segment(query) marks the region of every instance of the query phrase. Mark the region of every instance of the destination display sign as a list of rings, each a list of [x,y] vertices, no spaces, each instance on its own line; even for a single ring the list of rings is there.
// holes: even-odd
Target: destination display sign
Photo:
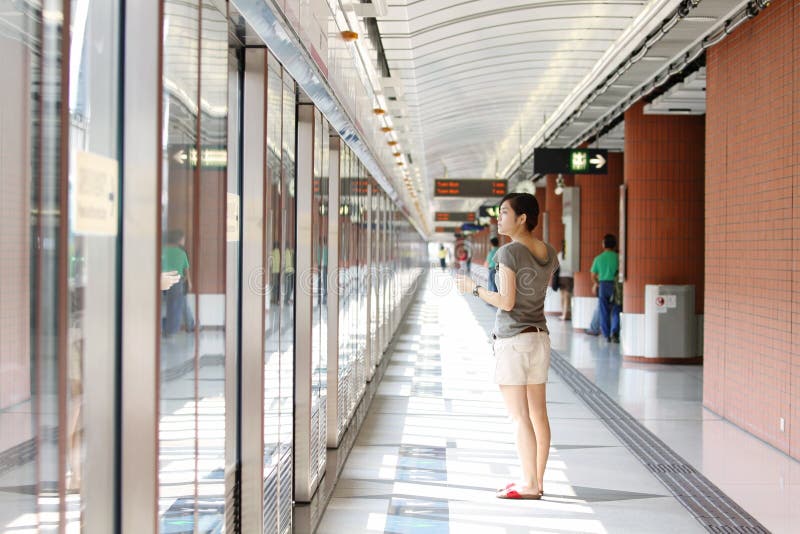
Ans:
[[[360,195],[368,195],[369,181],[368,179],[342,178],[339,185],[341,195],[349,195],[353,196]]]
[[[566,149],[534,148],[534,173],[539,174],[561,173],[570,174],[607,174],[608,151],[604,149]]]
[[[460,180],[446,179],[437,179],[435,182],[435,196],[452,197],[472,197],[476,198],[501,197],[507,193],[507,182],[502,180],[466,179]]]
[[[440,212],[436,211],[435,214],[435,222],[475,222],[475,212]]]

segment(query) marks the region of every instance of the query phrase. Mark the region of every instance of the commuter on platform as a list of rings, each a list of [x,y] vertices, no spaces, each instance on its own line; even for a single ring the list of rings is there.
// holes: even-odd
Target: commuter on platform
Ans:
[[[574,280],[573,273],[566,264],[565,253],[563,249],[558,253],[559,269],[558,291],[560,295],[562,312],[561,320],[566,321],[571,320],[571,301],[574,285]]]
[[[467,262],[468,254],[465,248],[463,246],[458,249],[457,256],[457,260],[458,260],[456,268],[463,271],[468,274],[469,272],[467,269]]]
[[[618,275],[619,261],[618,255],[615,250],[617,243],[616,237],[611,234],[606,234],[603,239],[604,251],[594,258],[591,268],[591,274],[593,282],[592,291],[598,298],[598,305],[601,333],[610,342],[619,342],[620,326],[620,303],[616,302],[615,295],[615,281]]]
[[[495,259],[496,253],[499,248],[499,239],[493,236],[490,240],[492,247],[487,254],[486,265],[488,269],[488,290],[492,292],[497,292],[496,278],[497,266]]]
[[[546,385],[550,359],[550,341],[544,313],[544,303],[548,281],[558,264],[555,251],[552,246],[535,238],[532,233],[538,221],[539,207],[535,197],[527,193],[510,193],[501,200],[497,233],[511,237],[512,242],[500,247],[495,256],[499,269],[497,278],[498,292],[492,292],[479,286],[467,276],[457,276],[459,291],[468,292],[498,308],[493,334],[496,363],[495,376],[509,413],[516,425],[516,443],[522,470],[522,481],[513,482],[498,490],[496,496],[503,499],[540,499],[543,493],[543,481],[550,445],[550,429],[546,405]]]
[[[447,251],[443,245],[440,245],[438,253],[438,256],[441,268],[443,271],[446,270],[447,264],[446,260],[447,256]]]
[[[165,291],[164,301],[165,301],[166,314],[163,326],[163,335],[169,336],[177,332],[180,328],[182,321],[187,320],[191,317],[191,311],[187,312],[186,296],[191,290],[191,283],[188,256],[185,249],[185,233],[181,230],[175,229],[167,232],[164,246],[162,250],[162,273],[176,273],[180,277],[179,282],[169,286]],[[191,324],[186,323],[187,331],[191,331],[195,328],[193,318]]]

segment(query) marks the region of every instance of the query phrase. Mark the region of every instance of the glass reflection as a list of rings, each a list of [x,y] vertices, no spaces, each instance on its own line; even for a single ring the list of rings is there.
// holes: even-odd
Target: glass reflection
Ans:
[[[285,71],[283,77],[283,89],[282,167],[283,173],[282,220],[283,282],[281,294],[283,302],[280,330],[280,376],[279,395],[280,413],[279,418],[280,456],[291,455],[294,430],[293,412],[294,394],[294,353],[295,281],[296,193],[295,184],[296,162],[295,158],[296,126],[296,91],[294,82]],[[288,462],[291,470],[291,458],[287,457],[284,461]]]
[[[283,92],[281,66],[270,56],[267,85],[267,148],[266,235],[266,249],[269,255],[266,262],[269,266],[270,274],[269,286],[265,300],[265,358],[264,381],[264,472],[266,478],[277,464],[280,439],[279,430],[280,353],[281,301],[282,282],[281,277],[283,258],[281,247],[281,237],[283,232],[282,201],[282,158],[281,143],[283,103]]]
[[[228,333],[225,302],[226,292],[226,252],[228,69],[227,17],[224,8],[217,8],[218,2],[207,0],[202,5],[202,26],[200,88],[200,151],[197,194],[198,215],[197,219],[196,293],[190,301],[196,311],[193,322],[190,309],[185,320],[187,331],[195,330],[197,371],[196,395],[197,429],[196,482],[196,532],[218,532],[224,523],[225,503],[225,380],[225,359],[236,357],[226,352],[225,338]]]
[[[171,276],[175,282],[161,293],[161,322],[159,420],[159,532],[185,531],[187,525],[193,525],[197,504],[195,466],[197,439],[197,404],[195,400],[198,368],[193,310],[197,310],[192,277],[197,257],[194,218],[194,180],[198,159],[198,131],[199,19],[199,2],[195,0],[181,1],[165,0],[163,28],[163,96],[164,132],[162,140],[162,183],[161,228],[162,236],[161,265],[162,275]]]
[[[162,285],[160,372],[159,463],[159,531],[164,532],[215,532],[224,524],[225,410],[225,267],[227,183],[227,90],[228,78],[227,13],[214,0],[164,1],[163,82],[162,199],[161,224],[162,239],[161,260],[162,276],[174,281]]]
[[[119,14],[116,6],[97,1],[71,3],[70,95],[69,100],[69,183],[70,193],[67,284],[68,288],[66,420],[66,481],[68,512],[65,517],[67,531],[86,529],[111,530],[114,516],[109,509],[115,481],[108,474],[115,464],[114,451],[114,380],[116,372],[116,340],[118,219],[118,134],[116,82]],[[106,199],[106,210],[87,217],[87,191],[93,190]]]
[[[3,100],[0,128],[0,153],[19,156],[4,158],[0,171],[0,207],[4,215],[4,228],[0,235],[4,261],[0,262],[0,288],[2,312],[0,316],[0,455],[0,479],[9,490],[0,492],[0,527],[5,531],[20,528],[37,529],[39,522],[38,511],[57,512],[63,495],[59,483],[58,435],[63,424],[58,405],[57,338],[58,255],[63,244],[58,240],[61,227],[59,197],[60,92],[60,23],[43,21],[40,12],[28,3],[5,3],[0,13],[0,50],[5,76],[0,88]],[[61,16],[60,6],[53,12]]]

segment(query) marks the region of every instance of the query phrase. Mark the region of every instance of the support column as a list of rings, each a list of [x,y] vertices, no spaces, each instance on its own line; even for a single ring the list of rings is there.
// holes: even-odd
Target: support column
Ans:
[[[644,355],[645,339],[644,317],[646,284],[695,285],[695,314],[703,314],[704,276],[704,194],[705,120],[703,116],[643,115],[644,102],[640,101],[625,112],[625,146],[624,157],[625,183],[627,187],[627,249],[622,328],[622,353],[631,360]],[[658,357],[647,357],[648,362],[664,361]],[[689,363],[685,357],[680,362]]]
[[[544,187],[536,187],[536,191],[535,196],[538,203],[539,204],[540,214],[537,226],[534,230],[534,236],[536,239],[543,240],[543,214],[546,210],[546,199],[547,201],[546,188]]]
[[[540,203],[540,224],[542,228],[543,240],[551,244],[557,252],[561,250],[564,238],[564,225],[562,221],[563,205],[563,197],[555,193],[557,174],[547,174],[546,180],[544,208]],[[560,296],[548,288],[545,303],[545,315],[561,315],[561,310]],[[574,182],[573,176],[564,174],[564,186],[572,186]],[[537,193],[537,201],[540,198]]]
[[[592,284],[590,270],[594,257],[602,251],[602,237],[611,232],[619,237],[619,187],[624,181],[624,153],[608,153],[608,175],[575,175],[575,184],[580,190],[581,199],[580,210],[580,270],[574,273],[574,284],[572,318],[573,330],[584,331],[590,325],[592,316],[597,305],[597,297],[590,292]]]

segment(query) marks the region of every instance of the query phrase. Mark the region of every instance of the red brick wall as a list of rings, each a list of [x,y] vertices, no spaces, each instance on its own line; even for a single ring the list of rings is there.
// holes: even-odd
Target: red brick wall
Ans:
[[[777,1],[707,52],[706,281],[708,298],[705,315],[704,378],[704,405],[795,458],[800,458],[800,291],[800,159],[800,96],[800,41],[797,30],[800,19],[800,4],[792,0]],[[781,416],[787,421],[785,433],[778,430]]]
[[[580,188],[580,271],[575,273],[575,283],[574,296],[592,297],[590,268],[594,257],[602,251],[602,237],[609,232],[619,236],[619,187],[623,182],[624,177],[623,168],[624,159],[622,153],[610,153],[608,160],[608,175],[575,175],[575,185]]]
[[[646,284],[695,284],[697,313],[703,313],[704,274],[704,121],[704,116],[643,115],[644,103],[640,101],[625,112],[624,176],[628,187],[627,206],[627,255],[623,310],[629,313],[644,313],[644,293]]]

